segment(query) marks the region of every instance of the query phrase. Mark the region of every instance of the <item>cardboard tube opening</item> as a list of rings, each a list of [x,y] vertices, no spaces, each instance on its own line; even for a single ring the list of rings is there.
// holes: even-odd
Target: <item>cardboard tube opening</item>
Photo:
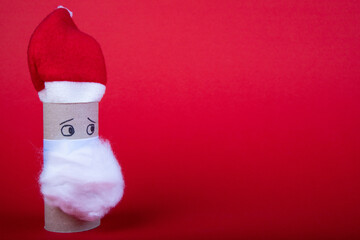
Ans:
[[[92,102],[90,103],[68,103],[64,104],[58,103],[43,103],[43,117],[44,139],[53,140],[80,139],[88,138],[98,136],[98,102]],[[45,225],[44,227],[47,231],[63,233],[80,232],[89,230],[98,227],[100,224],[100,220],[90,221],[85,221],[78,219],[75,217],[67,214],[57,207],[51,206],[45,203],[44,210]],[[65,133],[62,127],[66,124],[73,126],[74,131],[69,131],[68,127]],[[89,132],[88,125],[89,127],[89,122],[95,124],[94,131]]]

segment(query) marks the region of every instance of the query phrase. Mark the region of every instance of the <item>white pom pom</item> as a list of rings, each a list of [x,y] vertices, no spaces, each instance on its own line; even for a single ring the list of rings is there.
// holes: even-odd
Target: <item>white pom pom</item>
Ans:
[[[59,8],[61,8],[66,9],[69,13],[71,17],[73,16],[73,12],[72,12],[67,8],[63,6],[59,5],[61,6],[56,7]]]

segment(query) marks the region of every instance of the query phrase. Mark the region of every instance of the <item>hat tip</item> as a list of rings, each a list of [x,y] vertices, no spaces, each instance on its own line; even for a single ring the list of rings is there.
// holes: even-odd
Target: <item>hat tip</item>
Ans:
[[[69,13],[71,18],[73,16],[73,12],[71,11],[67,8],[61,5],[60,4],[57,8],[57,9],[61,8],[66,9]]]

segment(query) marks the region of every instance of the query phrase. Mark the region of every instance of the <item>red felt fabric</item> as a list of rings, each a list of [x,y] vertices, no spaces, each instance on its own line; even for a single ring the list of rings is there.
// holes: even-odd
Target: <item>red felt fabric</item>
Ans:
[[[104,218],[99,228],[85,233],[71,234],[55,234],[43,230],[43,204],[37,184],[37,178],[41,168],[42,130],[42,105],[32,85],[27,66],[26,53],[31,34],[42,19],[59,4],[58,0],[3,0],[0,10],[0,190],[0,239],[82,239],[90,240],[125,239],[129,240],[166,239],[178,240],[191,239],[360,239],[360,30],[360,1],[342,0],[315,1],[281,0],[184,0],[60,1],[74,13],[73,18],[79,28],[94,37],[100,43],[105,57],[108,77],[107,90],[100,104],[100,135],[109,139],[123,168],[126,185],[123,201]]]
[[[106,85],[106,72],[103,54],[99,45],[94,38],[80,31],[77,27],[66,9],[62,8],[55,10],[46,17],[39,25],[34,32],[31,38],[28,49],[28,63],[33,84],[37,91],[44,89],[44,82],[59,81],[90,82],[96,82]]]

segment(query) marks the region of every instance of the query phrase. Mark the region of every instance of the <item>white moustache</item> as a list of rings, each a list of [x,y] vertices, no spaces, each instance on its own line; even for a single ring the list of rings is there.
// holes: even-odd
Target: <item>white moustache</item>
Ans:
[[[123,195],[124,187],[124,182],[120,167],[114,155],[109,142],[95,137],[94,138],[71,140],[44,140],[44,165],[39,181],[44,199],[48,205],[58,207],[64,212],[83,220],[89,221],[93,221],[101,218],[113,207],[120,201]]]

